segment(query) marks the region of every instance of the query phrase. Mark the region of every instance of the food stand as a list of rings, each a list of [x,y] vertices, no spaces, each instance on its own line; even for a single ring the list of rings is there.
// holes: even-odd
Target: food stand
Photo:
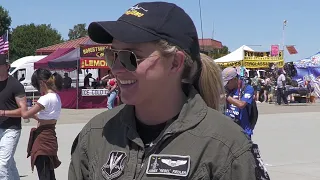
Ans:
[[[100,77],[107,73],[109,69],[105,60],[104,59],[104,49],[111,47],[109,45],[91,44],[89,45],[82,45],[69,53],[65,55],[53,60],[48,62],[49,67],[52,69],[77,70],[78,73],[77,76],[76,88],[66,89],[62,90],[59,94],[62,100],[63,108],[76,109],[101,108],[107,108],[107,90],[99,87],[100,86],[83,87],[79,87],[79,73],[83,69],[99,69],[98,77]]]
[[[83,69],[99,69],[99,76],[100,78],[108,73],[106,70],[110,70],[104,58],[104,50],[110,46],[100,45],[81,45],[80,48],[80,68]],[[108,91],[107,89],[101,89],[101,85],[99,88],[89,87],[91,88],[86,88],[84,87],[81,91],[81,96],[83,97],[96,96],[102,96],[107,97]]]
[[[104,57],[104,51],[106,48],[110,48],[110,46],[106,45],[80,45],[80,69],[99,69],[99,80],[103,76],[107,74],[108,70],[110,70],[110,68],[108,67]],[[88,99],[105,100],[101,103],[104,104],[104,107],[107,107],[107,99],[108,89],[102,88],[102,86],[93,86],[89,87],[82,87],[80,93],[81,99]],[[97,81],[97,79],[95,83],[99,83]],[[79,98],[79,93],[78,96]]]
[[[242,60],[237,61],[225,62],[217,62],[217,64],[221,66],[223,68],[235,66],[234,67],[242,66],[246,68],[247,69],[269,69],[271,63],[275,64],[276,66],[280,68],[284,66],[283,50],[278,52],[280,53],[276,56],[271,56],[271,52],[269,51],[261,52],[253,51],[243,50],[243,55]]]

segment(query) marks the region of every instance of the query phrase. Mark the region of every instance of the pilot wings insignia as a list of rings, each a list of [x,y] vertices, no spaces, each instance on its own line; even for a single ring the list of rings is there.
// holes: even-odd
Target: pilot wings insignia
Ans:
[[[187,160],[180,160],[174,161],[170,159],[161,159],[161,162],[171,167],[175,167],[179,166],[184,165],[187,163]]]

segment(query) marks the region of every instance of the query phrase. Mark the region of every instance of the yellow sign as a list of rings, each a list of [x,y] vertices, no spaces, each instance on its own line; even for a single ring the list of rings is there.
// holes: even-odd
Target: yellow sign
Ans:
[[[101,59],[88,59],[82,58],[81,61],[81,68],[84,69],[95,69],[102,68],[100,69],[105,68],[110,68],[107,65],[106,61]]]
[[[265,69],[269,68],[269,64],[271,63],[275,63],[277,67],[283,67],[284,65],[284,60],[250,60],[246,60],[242,61],[234,62],[220,63],[216,63],[219,65],[224,68],[227,67],[234,67],[243,66],[248,69]]]
[[[239,62],[230,62],[216,63],[219,65],[224,68],[227,67],[236,67],[241,66],[242,61],[237,61]]]
[[[279,51],[279,55],[277,56],[271,56],[271,52],[256,52],[248,51],[244,51],[244,60],[254,60],[258,61],[262,60],[263,61],[267,60],[272,61],[278,61],[283,60],[283,51]]]
[[[111,48],[110,47],[109,45],[81,45],[80,48],[80,57],[85,57],[92,58],[94,57],[103,58],[104,54],[104,50],[107,49]]]
[[[262,69],[269,68],[269,64],[271,63],[275,63],[277,67],[283,67],[284,65],[284,61],[282,60],[273,61],[267,60],[258,60],[260,61],[254,60],[245,60],[243,66],[246,68],[250,68],[248,69],[253,68]]]

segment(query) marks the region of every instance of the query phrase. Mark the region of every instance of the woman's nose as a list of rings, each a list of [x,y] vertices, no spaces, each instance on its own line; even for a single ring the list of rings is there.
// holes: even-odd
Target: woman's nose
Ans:
[[[127,72],[127,71],[123,66],[118,58],[117,58],[114,63],[113,68],[112,66],[111,70],[114,75],[121,73]]]

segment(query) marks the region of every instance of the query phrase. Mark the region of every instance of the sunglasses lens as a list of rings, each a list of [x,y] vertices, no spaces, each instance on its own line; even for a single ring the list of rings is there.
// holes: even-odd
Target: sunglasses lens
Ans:
[[[137,67],[137,61],[136,56],[133,52],[129,51],[124,51],[126,50],[120,51],[117,52],[117,51],[110,49],[106,49],[105,52],[105,59],[109,67],[112,68],[116,61],[117,60],[119,60],[123,67],[127,69],[129,71],[135,71]]]
[[[135,71],[137,67],[137,61],[136,57],[134,53],[129,51],[120,51],[118,54],[119,58],[118,56],[120,63],[121,61],[122,66],[128,70],[129,71]]]
[[[105,49],[104,53],[106,62],[108,67],[112,68],[117,57],[115,57],[117,53],[116,54],[113,50],[109,49]]]

